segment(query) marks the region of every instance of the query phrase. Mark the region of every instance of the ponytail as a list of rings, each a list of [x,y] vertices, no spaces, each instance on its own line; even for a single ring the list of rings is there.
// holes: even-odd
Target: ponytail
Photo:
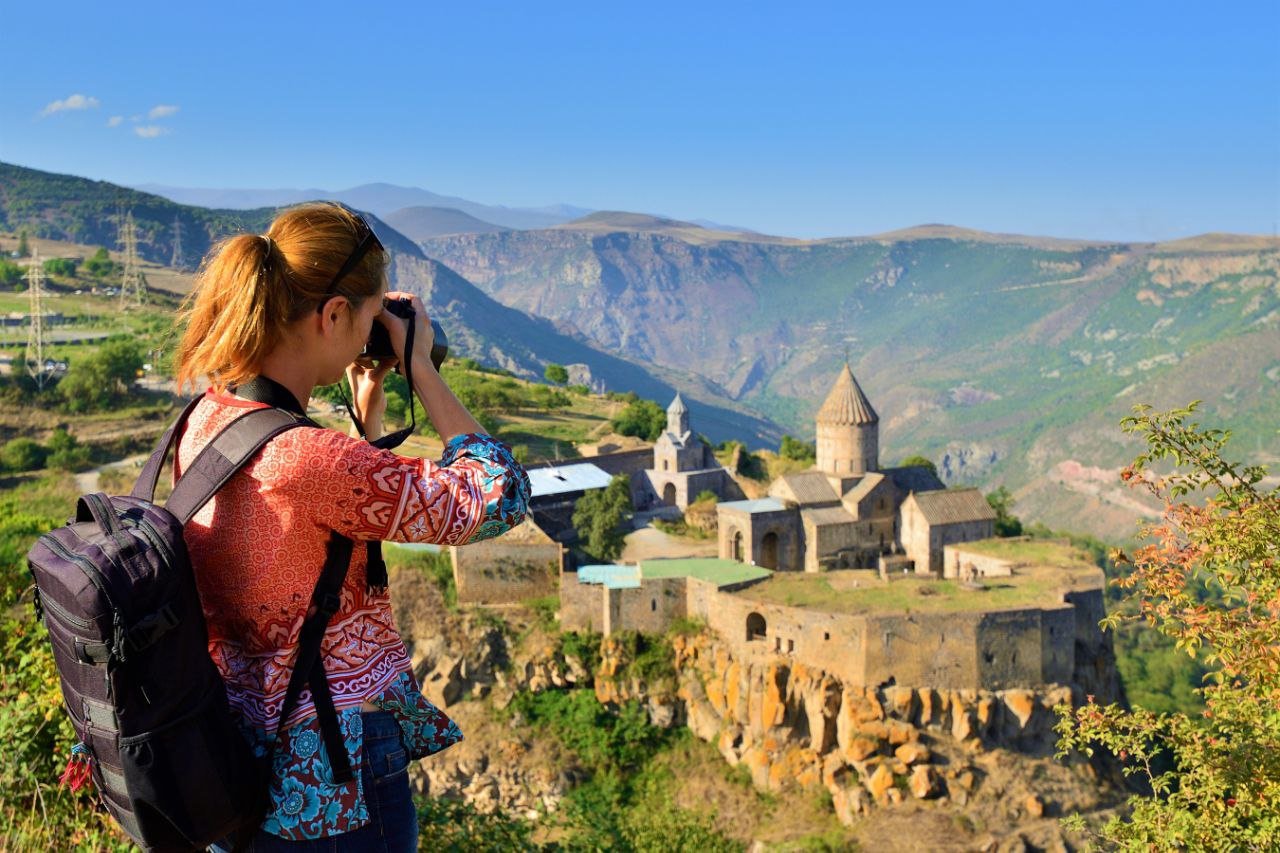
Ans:
[[[275,219],[265,235],[239,235],[223,240],[214,247],[197,274],[193,290],[184,303],[179,319],[186,326],[175,356],[175,373],[179,393],[188,385],[196,387],[207,377],[218,390],[243,383],[257,376],[267,356],[283,341],[289,325],[307,316],[327,296],[325,287],[355,246],[357,220],[351,212],[336,204],[307,204],[286,211]],[[356,305],[381,291],[387,259],[384,253],[372,250],[343,280],[342,293]]]

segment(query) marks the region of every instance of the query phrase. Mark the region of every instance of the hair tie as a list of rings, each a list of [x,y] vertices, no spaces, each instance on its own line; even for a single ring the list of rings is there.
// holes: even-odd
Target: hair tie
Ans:
[[[266,249],[262,263],[262,270],[265,271],[270,262],[273,245],[272,239],[266,235],[258,235],[264,242],[265,240]]]

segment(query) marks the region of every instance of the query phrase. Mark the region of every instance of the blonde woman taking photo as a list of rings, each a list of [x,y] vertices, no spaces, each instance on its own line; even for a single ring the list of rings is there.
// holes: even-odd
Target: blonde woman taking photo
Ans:
[[[530,482],[508,447],[485,432],[450,390],[428,357],[434,339],[425,308],[412,293],[387,293],[388,254],[363,218],[339,204],[308,204],[279,214],[264,235],[238,235],[219,245],[205,262],[185,311],[187,326],[176,357],[179,388],[209,379],[212,384],[188,417],[177,445],[176,477],[226,425],[250,408],[271,405],[303,416],[314,389],[349,377],[354,418],[363,428],[364,440],[309,424],[279,434],[225,484],[183,529],[209,632],[209,651],[227,686],[229,704],[244,734],[260,756],[271,756],[265,818],[253,838],[229,839],[212,848],[266,850],[415,850],[418,832],[407,773],[409,762],[446,748],[463,737],[455,724],[419,692],[404,643],[395,627],[376,541],[387,540],[460,545],[501,534],[524,520]],[[302,627],[331,543],[343,537],[356,545],[320,645],[321,679],[312,678],[291,709],[284,708]],[[445,446],[440,461],[403,457],[369,443],[381,436],[386,400],[381,380],[399,362]],[[396,357],[373,364],[357,358],[376,322],[385,325]],[[384,308],[384,298],[407,301],[415,313],[409,322]],[[414,344],[406,357],[410,321]]]

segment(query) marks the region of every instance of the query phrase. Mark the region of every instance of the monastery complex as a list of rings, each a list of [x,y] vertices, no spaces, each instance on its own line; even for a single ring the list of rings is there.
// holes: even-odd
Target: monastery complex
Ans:
[[[699,619],[746,659],[785,658],[829,673],[848,684],[923,686],[989,690],[1069,683],[1079,663],[1101,658],[1104,642],[1097,623],[1103,617],[1102,572],[1083,555],[1060,543],[992,539],[996,515],[978,489],[947,489],[928,466],[880,467],[879,417],[846,364],[816,415],[816,461],[811,469],[776,478],[764,497],[746,501],[737,483],[692,429],[687,408],[678,394],[667,411],[667,428],[652,449],[591,457],[581,463],[533,468],[532,519],[501,540],[452,549],[459,602],[497,604],[559,593],[561,629],[610,633],[622,630],[662,633],[678,620]],[[679,514],[702,492],[716,493],[717,558],[643,559],[632,565],[569,565],[562,545],[573,536],[571,517],[576,499],[619,474],[629,476],[633,504],[638,512]]]

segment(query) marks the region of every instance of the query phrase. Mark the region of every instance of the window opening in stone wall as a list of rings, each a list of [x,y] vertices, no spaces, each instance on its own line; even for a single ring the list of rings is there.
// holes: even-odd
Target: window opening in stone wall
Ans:
[[[747,615],[746,624],[746,637],[747,641],[763,640],[766,634],[766,623],[764,618],[760,613],[753,612]]]
[[[782,641],[780,637],[774,637],[774,650],[777,652],[781,652],[782,645]]]
[[[824,632],[823,637],[824,641],[829,641],[830,639],[830,633],[828,632]]]
[[[743,537],[741,532],[734,530],[731,537],[731,551],[732,559],[739,562],[743,561]]]
[[[656,611],[656,599],[651,599],[651,611]]]
[[[787,642],[787,653],[794,653],[794,640],[788,639]]]

